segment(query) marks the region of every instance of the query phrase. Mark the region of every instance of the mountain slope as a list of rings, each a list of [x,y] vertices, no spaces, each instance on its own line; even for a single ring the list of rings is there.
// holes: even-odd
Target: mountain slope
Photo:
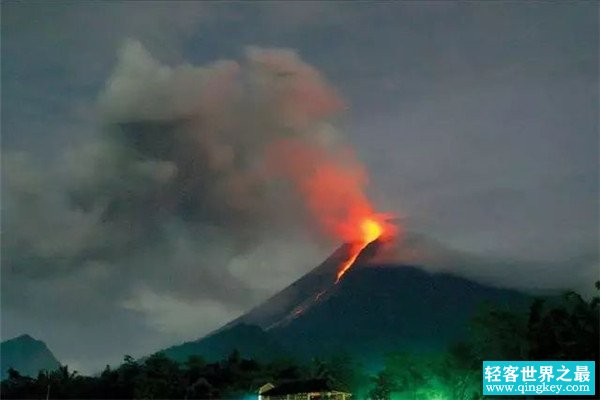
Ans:
[[[229,328],[240,323],[255,325],[259,326],[263,329],[268,330],[283,323],[291,317],[293,317],[298,310],[303,309],[308,305],[321,293],[330,289],[335,281],[338,268],[340,263],[349,256],[349,245],[343,245],[324,261],[324,262],[296,281],[264,302],[240,317],[225,325],[221,330]]]
[[[469,323],[477,307],[484,302],[513,309],[523,308],[530,303],[530,297],[516,291],[491,287],[446,273],[429,273],[417,267],[404,265],[369,265],[368,261],[377,253],[379,244],[374,242],[361,253],[353,267],[335,284],[336,273],[340,264],[348,255],[348,245],[342,246],[320,265],[304,276],[263,303],[203,339],[170,348],[166,351],[181,360],[192,354],[199,354],[211,358],[221,358],[236,347],[244,355],[267,359],[283,354],[300,358],[305,358],[343,352],[366,360],[377,358],[387,351],[394,350],[419,351],[436,351],[466,337]],[[240,330],[253,332],[246,335],[240,334]]]
[[[281,346],[275,340],[258,326],[239,323],[229,328],[208,336],[200,340],[189,342],[171,347],[163,350],[163,353],[174,360],[181,362],[186,361],[190,355],[199,355],[207,361],[212,362],[222,359],[236,349],[245,356],[250,358],[262,360],[274,358],[285,354],[282,350]]]
[[[335,279],[337,267],[347,254],[347,246],[342,246],[320,265],[307,274],[252,310],[201,339],[173,346],[162,351],[168,356],[178,361],[184,361],[191,355],[200,355],[207,360],[212,361],[223,358],[234,349],[238,350],[245,356],[260,359],[272,359],[285,354],[284,348],[274,336],[267,333],[267,330],[290,319],[301,305],[312,301],[317,294],[330,287]]]
[[[296,354],[315,355],[340,352],[349,353],[362,358],[392,350],[425,351],[439,350],[466,337],[469,323],[477,307],[483,303],[487,303],[514,309],[524,307],[530,302],[529,297],[514,291],[499,289],[481,285],[462,278],[447,274],[431,274],[414,267],[401,265],[354,268],[348,272],[344,278],[325,299],[285,325],[268,331],[283,344],[291,343]]]
[[[13,368],[23,375],[32,376],[36,376],[40,370],[52,370],[56,369],[61,365],[43,341],[37,340],[26,334],[15,338],[5,341],[0,344],[0,358],[2,378],[3,380],[6,376],[8,368]]]

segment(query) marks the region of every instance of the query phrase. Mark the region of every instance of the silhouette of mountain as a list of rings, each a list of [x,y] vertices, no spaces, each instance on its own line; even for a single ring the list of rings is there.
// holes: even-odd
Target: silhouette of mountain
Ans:
[[[0,358],[2,378],[3,380],[7,375],[8,368],[13,368],[23,375],[34,377],[38,374],[39,370],[55,370],[61,365],[43,341],[37,340],[26,334],[14,338],[0,343]]]
[[[186,343],[168,348],[163,351],[167,356],[177,361],[183,362],[191,355],[201,355],[206,361],[216,361],[223,358],[236,349],[242,354],[247,357],[262,360],[283,355],[280,345],[267,333],[257,326],[240,323],[225,330],[207,336],[203,339]]]
[[[181,361],[194,353],[209,359],[222,358],[234,349],[238,349],[242,355],[263,359],[272,359],[282,355],[304,358],[339,353],[349,354],[365,360],[377,358],[387,351],[396,350],[419,351],[437,351],[466,337],[469,323],[477,308],[483,303],[514,309],[525,308],[531,301],[531,297],[517,291],[486,286],[448,273],[429,273],[417,266],[401,265],[371,265],[367,263],[377,251],[378,243],[374,242],[360,254],[355,264],[336,285],[335,280],[338,267],[348,254],[348,245],[343,245],[318,267],[253,309],[204,338],[167,349],[166,354]]]

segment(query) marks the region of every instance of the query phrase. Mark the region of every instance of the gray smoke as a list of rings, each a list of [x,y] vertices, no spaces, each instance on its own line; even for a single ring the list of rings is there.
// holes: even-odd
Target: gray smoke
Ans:
[[[127,318],[143,318],[155,329],[173,331],[182,336],[202,334],[197,327],[210,328],[242,312],[315,264],[331,249],[307,214],[301,200],[291,193],[289,184],[277,178],[263,162],[268,144],[279,138],[300,138],[326,149],[335,149],[340,140],[333,123],[344,103],[314,68],[304,62],[292,50],[248,48],[242,61],[219,61],[203,67],[190,65],[168,66],[156,61],[138,41],[127,41],[119,52],[117,64],[98,100],[100,136],[94,143],[65,150],[62,166],[52,169],[24,153],[6,153],[3,158],[3,195],[2,289],[4,306],[35,319],[75,320],[88,325],[98,324],[102,318],[114,318],[115,306]]]

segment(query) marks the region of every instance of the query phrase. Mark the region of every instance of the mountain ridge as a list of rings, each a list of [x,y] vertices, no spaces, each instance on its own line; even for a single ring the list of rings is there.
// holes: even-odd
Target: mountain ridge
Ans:
[[[0,343],[0,359],[2,380],[6,377],[8,369],[12,368],[18,371],[21,375],[25,375],[33,377],[37,375],[40,370],[53,370],[60,367],[60,363],[44,342],[34,338],[28,334],[24,334]]]

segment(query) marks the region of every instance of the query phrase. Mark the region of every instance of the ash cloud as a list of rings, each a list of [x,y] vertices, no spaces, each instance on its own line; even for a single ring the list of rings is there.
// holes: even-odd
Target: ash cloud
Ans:
[[[146,225],[144,231],[152,231],[153,217],[165,214],[177,216],[186,223],[223,227],[236,238],[235,247],[255,240],[257,229],[285,229],[300,207],[281,182],[277,181],[264,163],[266,147],[279,138],[298,137],[321,144],[332,139],[333,127],[327,122],[343,108],[340,100],[315,69],[304,63],[290,50],[247,49],[243,63],[219,61],[205,67],[186,65],[171,67],[162,65],[153,59],[138,42],[130,41],[120,51],[119,62],[100,99],[113,145],[106,168],[107,174],[84,179],[86,183],[78,187],[74,195],[82,206],[89,207],[89,199],[98,199],[97,188],[107,188],[116,195],[109,199],[102,217],[109,221],[124,221]]]
[[[6,184],[8,225],[15,228],[6,247],[9,253],[23,253],[28,248],[37,262],[11,265],[17,274],[42,274],[55,264],[67,270],[90,258],[111,262],[139,253],[172,253],[185,259],[188,252],[202,250],[203,257],[210,265],[220,258],[210,244],[217,240],[234,254],[248,250],[264,239],[261,235],[291,234],[289,226],[301,226],[302,205],[288,192],[285,182],[278,181],[266,168],[263,161],[266,147],[277,138],[298,137],[311,141],[331,141],[333,129],[327,120],[343,108],[341,101],[315,70],[289,50],[248,49],[243,65],[233,61],[220,61],[206,67],[186,65],[171,67],[160,64],[137,41],[128,41],[120,51],[118,63],[99,100],[103,121],[103,137],[98,143],[68,152],[60,183],[53,182],[24,155],[7,155],[6,165],[10,173]],[[172,250],[161,248],[165,242]]]
[[[310,218],[300,200],[290,191],[290,184],[269,171],[264,159],[268,145],[279,138],[298,138],[334,152],[342,142],[332,123],[345,105],[317,71],[291,50],[248,48],[242,61],[219,61],[203,67],[190,65],[168,66],[156,61],[138,41],[128,40],[120,50],[116,66],[98,99],[102,135],[94,143],[66,150],[62,166],[56,170],[46,169],[27,154],[7,153],[4,158],[3,211],[5,234],[2,269],[3,305],[27,315],[32,319],[50,317],[74,319],[92,325],[116,312],[123,318],[144,318],[150,326],[162,331],[168,325],[181,328],[185,334],[197,336],[238,314],[273,292],[281,278],[265,283],[263,265],[267,259],[271,274],[299,275],[323,257],[330,242]],[[173,321],[171,309],[183,304],[185,323]],[[290,253],[279,250],[291,241],[303,252]],[[212,318],[197,321],[207,304]],[[196,304],[199,308],[195,318],[190,315]],[[251,270],[256,264],[259,271],[254,277]]]

